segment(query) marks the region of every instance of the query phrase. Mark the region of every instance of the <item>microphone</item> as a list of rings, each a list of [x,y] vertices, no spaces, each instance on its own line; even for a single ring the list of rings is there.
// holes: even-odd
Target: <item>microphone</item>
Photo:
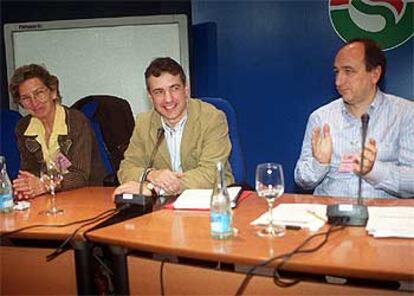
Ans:
[[[366,226],[368,219],[368,211],[367,206],[363,205],[362,192],[362,176],[363,175],[359,174],[358,183],[358,191],[357,204],[336,204],[327,206],[327,215],[329,224],[343,225],[356,226]],[[362,172],[364,157],[364,150],[369,120],[369,115],[365,112],[361,117],[361,153],[360,168],[360,172]]]
[[[157,136],[156,143],[151,153],[150,158],[148,164],[145,168],[143,173],[140,179],[139,192],[138,194],[119,194],[115,195],[115,202],[118,212],[114,215],[91,228],[87,232],[94,230],[114,224],[151,212],[153,208],[153,200],[151,196],[147,196],[143,194],[143,184],[146,178],[150,168],[152,167],[157,152],[161,143],[164,138],[164,130],[161,126],[157,131]]]
[[[159,127],[157,131],[157,138],[156,143],[154,147],[150,156],[149,162],[142,175],[140,179],[139,194],[139,195],[143,195],[143,185],[150,171],[150,169],[153,165],[154,160],[157,152],[161,143],[164,138],[164,129],[161,127]]]
[[[164,138],[164,130],[161,126],[157,130],[157,134],[156,141],[155,145],[151,153],[148,164],[145,168],[143,172],[139,181],[140,182],[139,187],[139,194],[119,194],[115,196],[115,201],[117,209],[118,208],[124,207],[125,204],[134,205],[134,204],[143,205],[150,201],[152,206],[152,200],[151,196],[147,196],[143,194],[143,185],[151,168],[153,165],[155,157],[159,149],[161,143]]]
[[[361,117],[361,122],[362,124],[361,129],[361,151],[360,168],[360,172],[362,172],[364,159],[365,159],[364,150],[366,139],[367,132],[369,120],[370,119],[368,114],[364,113]],[[362,205],[362,178],[361,174],[359,174],[358,191],[358,205]]]

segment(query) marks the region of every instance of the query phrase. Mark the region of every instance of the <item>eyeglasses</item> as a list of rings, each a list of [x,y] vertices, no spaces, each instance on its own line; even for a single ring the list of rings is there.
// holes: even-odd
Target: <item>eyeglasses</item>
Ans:
[[[48,88],[44,87],[45,88],[40,88],[36,90],[35,90],[29,95],[25,95],[20,98],[20,102],[23,104],[26,104],[33,98],[37,99],[39,102],[43,102],[42,103],[47,101],[48,97],[47,95],[49,90]]]

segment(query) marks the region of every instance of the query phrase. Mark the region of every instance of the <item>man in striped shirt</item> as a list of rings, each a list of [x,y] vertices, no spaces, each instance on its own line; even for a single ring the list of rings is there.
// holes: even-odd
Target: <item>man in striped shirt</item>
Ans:
[[[342,97],[318,109],[312,113],[308,121],[300,157],[295,168],[295,180],[297,184],[305,189],[314,189],[314,194],[322,195],[356,197],[358,192],[358,177],[362,176],[362,196],[375,198],[396,197],[414,197],[414,102],[384,93],[377,86],[385,71],[386,61],[383,53],[373,40],[365,39],[356,39],[344,45],[337,53],[334,64],[335,84],[338,91]],[[365,159],[361,167],[361,116],[367,112],[370,118],[364,152]]]

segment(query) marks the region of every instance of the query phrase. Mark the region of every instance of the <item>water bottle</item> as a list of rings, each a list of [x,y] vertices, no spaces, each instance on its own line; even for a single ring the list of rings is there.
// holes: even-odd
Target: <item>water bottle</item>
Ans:
[[[12,186],[6,170],[6,163],[5,158],[4,156],[0,156],[0,208],[0,212],[3,213],[11,212],[13,209],[14,204],[13,201],[12,190]]]
[[[217,166],[217,174],[216,183],[212,193],[210,207],[210,215],[211,235],[214,239],[218,239],[222,240],[230,238],[233,234],[232,219],[232,212],[230,199],[228,191],[225,183],[224,170],[222,162],[218,162],[216,168]]]

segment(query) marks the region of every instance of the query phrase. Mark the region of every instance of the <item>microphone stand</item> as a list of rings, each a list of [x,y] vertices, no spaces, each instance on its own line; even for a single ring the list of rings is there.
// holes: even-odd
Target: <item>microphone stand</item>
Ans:
[[[157,136],[155,145],[151,153],[149,161],[143,172],[139,181],[139,194],[132,194],[132,199],[130,194],[120,194],[115,196],[115,201],[117,208],[121,207],[125,204],[134,204],[145,205],[152,201],[152,196],[147,196],[143,194],[143,185],[150,170],[153,165],[154,160],[158,150],[161,143],[164,138],[164,130],[161,126],[157,131]]]
[[[150,169],[153,165],[156,153],[158,152],[159,147],[161,143],[164,138],[164,130],[161,126],[157,131],[157,140],[155,145],[150,156],[150,158],[149,162],[142,175],[140,179],[139,191],[139,195],[143,196],[143,185],[150,171]]]
[[[366,113],[361,116],[362,129],[361,142],[361,152],[360,171],[361,172],[362,172],[364,159],[365,159],[365,155],[364,150],[366,139],[367,132],[369,119],[369,115]],[[358,205],[362,205],[362,175],[360,172],[359,176],[358,183],[358,197],[357,201]]]
[[[153,209],[153,199],[151,196],[147,196],[143,194],[143,184],[150,169],[153,165],[154,159],[160,145],[164,137],[164,131],[161,126],[157,131],[157,140],[152,152],[150,158],[148,165],[145,169],[140,179],[139,194],[117,194],[115,197],[115,201],[116,207],[119,212],[91,228],[87,232],[111,225],[117,223],[151,212]]]
[[[343,225],[356,226],[366,226],[368,219],[368,211],[367,207],[363,204],[362,193],[362,173],[364,158],[365,158],[364,151],[369,119],[369,115],[365,113],[361,117],[361,121],[362,125],[361,130],[361,153],[360,168],[360,172],[358,180],[358,191],[357,204],[336,204],[327,206],[327,215],[329,224]]]

